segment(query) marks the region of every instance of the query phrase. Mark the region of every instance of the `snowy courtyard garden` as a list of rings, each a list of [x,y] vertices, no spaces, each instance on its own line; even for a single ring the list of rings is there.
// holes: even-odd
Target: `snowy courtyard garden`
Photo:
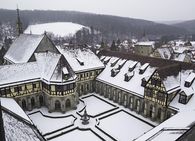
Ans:
[[[153,128],[156,124],[140,116],[126,108],[115,103],[105,98],[93,93],[94,94],[89,94],[81,97],[77,106],[76,110],[69,111],[64,114],[59,112],[55,112],[49,113],[48,112],[47,108],[43,107],[39,109],[35,109],[31,112],[27,112],[28,115],[40,132],[47,140],[56,141],[60,141],[65,139],[73,141],[92,141],[90,140],[97,141],[105,140],[108,141],[129,141],[137,138]],[[85,110],[86,110],[89,117],[89,124],[85,125],[82,124],[81,118]]]

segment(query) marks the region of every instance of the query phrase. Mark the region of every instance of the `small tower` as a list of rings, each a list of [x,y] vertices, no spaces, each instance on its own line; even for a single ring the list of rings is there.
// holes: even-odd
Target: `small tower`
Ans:
[[[17,23],[16,21],[17,34],[18,36],[23,33],[22,24],[21,20],[20,19],[19,10],[17,5]]]
[[[1,104],[1,100],[0,102],[0,141],[5,141],[5,134],[3,122],[2,111]]]
[[[90,124],[89,123],[90,116],[87,114],[86,108],[84,112],[84,113],[81,118],[83,126],[84,125]]]

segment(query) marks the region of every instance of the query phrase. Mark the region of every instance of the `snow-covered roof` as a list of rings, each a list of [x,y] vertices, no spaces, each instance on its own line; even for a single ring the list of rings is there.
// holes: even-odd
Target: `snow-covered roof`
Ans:
[[[72,68],[74,72],[82,72],[95,69],[104,68],[104,65],[100,60],[91,50],[87,49],[65,49],[59,46],[57,46],[57,48],[59,51],[65,58],[68,62]],[[83,61],[83,65],[79,63],[78,59],[77,58],[81,59]]]
[[[19,105],[18,105],[14,99],[10,98],[0,98],[1,104],[1,106],[12,112],[18,116],[24,119],[30,123],[32,124],[31,120],[29,118]]]
[[[32,33],[33,34],[38,34],[40,35],[44,33],[45,31],[51,33],[52,33],[56,36],[64,37],[65,36],[72,36],[78,31],[85,27],[86,28],[88,28],[84,26],[79,24],[68,22],[56,22],[52,23],[47,23],[41,24],[29,25],[25,31],[23,32],[28,34]]]
[[[166,59],[170,59],[171,57],[171,52],[169,48],[158,48],[157,50],[159,53],[161,57],[161,58]]]
[[[25,34],[21,34],[13,43],[10,47],[6,54],[5,54],[4,58],[9,61],[15,63],[24,63],[28,62],[28,61],[33,54],[36,49],[41,41],[43,39],[44,35],[37,35]]]
[[[190,74],[185,80],[186,82],[190,82],[191,83],[195,78],[195,73],[190,73]]]
[[[31,81],[31,82],[34,81],[43,80],[47,82],[48,83],[60,82],[64,82],[66,80],[63,80],[62,75],[63,67],[67,67],[65,66],[63,66],[61,67],[56,64],[58,64],[61,57],[61,56],[62,55],[49,52],[44,52],[46,53],[35,53],[36,62],[23,63],[17,64],[6,65],[0,66],[0,87],[4,87],[8,85],[10,86],[13,85],[24,83]],[[68,70],[65,72],[68,73]],[[71,79],[74,79],[72,76]]]
[[[144,94],[144,87],[141,86],[142,78],[143,78],[150,75],[150,77],[155,70],[155,68],[149,66],[143,74],[139,74],[139,70],[142,65],[139,62],[136,66],[134,70],[134,75],[129,82],[124,81],[124,77],[127,72],[128,74],[129,67],[132,63],[136,62],[137,64],[137,61],[127,60],[127,61],[122,68],[121,68],[119,73],[114,77],[111,76],[111,70],[120,64],[120,63],[124,61],[121,59],[117,62],[115,66],[111,66],[111,62],[116,59],[116,57],[112,57],[108,63],[107,63],[106,67],[100,74],[97,78],[98,81],[110,84],[110,85],[114,85],[115,87],[119,87],[124,90],[133,92],[138,95],[141,96],[145,95]]]
[[[172,129],[170,128],[174,129],[178,129],[182,130],[189,129],[189,128],[195,121],[194,116],[191,116],[195,114],[195,111],[194,110],[190,111],[192,110],[185,110],[187,111],[180,112],[168,119],[156,127],[152,129],[148,132],[144,134],[137,139],[135,140],[138,141],[145,141],[149,139],[151,139],[151,141],[154,141],[151,138],[162,130],[167,128]],[[166,140],[166,136],[161,136],[160,140]],[[176,137],[176,139],[181,135],[180,133],[180,135]],[[170,140],[171,138],[168,139],[171,141],[173,140]]]
[[[48,81],[50,81],[50,80],[59,61],[61,56],[60,54],[57,54],[49,52],[44,52],[46,53],[35,53],[35,57],[37,61],[38,66],[41,74],[42,79],[44,79]]]
[[[181,54],[185,52],[186,50],[190,50],[192,48],[188,47],[186,47],[180,46],[182,47],[178,46],[174,46],[173,48],[172,46],[174,53]]]
[[[185,58],[187,54],[183,53],[181,55],[180,53],[177,57],[176,56],[174,60],[184,62]]]
[[[0,87],[4,86],[8,84],[11,85],[11,83],[26,81],[35,79],[39,79],[40,77],[39,69],[36,62],[29,62],[31,63],[18,64],[6,65],[0,66]]]
[[[185,82],[185,80],[192,76],[191,74],[193,74],[192,70],[185,70],[187,71],[182,70],[180,74],[175,78],[175,81],[172,81],[172,83],[176,83],[176,81],[176,79],[178,84],[179,82],[181,91],[183,91],[187,96],[191,95],[195,93],[195,82],[192,83],[190,87],[186,87],[184,86]],[[170,106],[176,108],[180,111],[191,110],[195,110],[195,96],[191,96],[193,97],[188,101],[189,102],[185,104],[179,103],[179,95],[177,95],[170,104]]]
[[[143,42],[138,42],[134,45],[141,46],[146,46],[144,47],[152,46],[154,49],[155,42],[153,41],[147,41]]]
[[[5,140],[8,141],[26,141],[38,141],[43,140],[40,136],[34,128],[33,130],[33,126],[29,126],[26,122],[20,120],[11,114],[9,114],[5,111],[3,111],[2,114],[4,127],[5,135]]]

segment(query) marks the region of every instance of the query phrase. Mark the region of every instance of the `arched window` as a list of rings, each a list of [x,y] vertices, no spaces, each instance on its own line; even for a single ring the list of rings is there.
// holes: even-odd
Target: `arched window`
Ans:
[[[33,96],[31,99],[31,107],[34,108],[35,106],[35,100]]]
[[[71,107],[71,103],[70,99],[67,99],[66,102],[66,108],[70,108]]]
[[[43,96],[41,94],[39,97],[40,106],[43,106],[44,105]]]
[[[152,119],[153,111],[153,105],[150,105],[149,113],[149,117],[151,117]]]
[[[157,113],[157,117],[160,121],[161,119],[161,110],[162,112],[161,108],[159,108]]]
[[[25,111],[27,107],[26,106],[26,102],[23,98],[22,103],[22,107]]]
[[[61,104],[59,100],[56,100],[55,103],[55,109],[56,111],[60,111],[61,109]]]

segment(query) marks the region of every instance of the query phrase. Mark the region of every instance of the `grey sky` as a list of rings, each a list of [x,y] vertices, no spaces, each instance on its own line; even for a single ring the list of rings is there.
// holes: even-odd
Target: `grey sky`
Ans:
[[[195,0],[0,0],[0,8],[12,9],[16,9],[16,5],[18,4],[20,9],[31,9],[58,10],[70,10],[86,12],[90,12],[100,14],[104,14],[115,15],[119,16],[128,17],[158,21],[181,20],[188,20],[195,19]]]

